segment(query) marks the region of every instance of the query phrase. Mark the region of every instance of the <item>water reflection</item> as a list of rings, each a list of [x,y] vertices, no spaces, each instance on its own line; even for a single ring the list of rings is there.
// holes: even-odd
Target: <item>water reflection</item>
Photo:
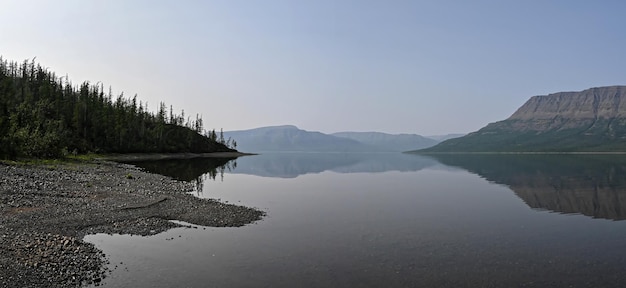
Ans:
[[[432,156],[445,165],[460,167],[478,175],[490,181],[508,186],[529,206],[535,209],[548,210],[560,213],[575,213],[597,218],[620,220],[626,219],[626,157],[618,155],[478,155],[442,154]]]
[[[203,189],[205,180],[214,180],[219,176],[223,181],[225,171],[231,171],[237,167],[236,158],[193,158],[191,159],[165,160],[126,162],[141,168],[149,172],[168,176],[178,180],[195,183],[195,189],[199,194]]]
[[[178,180],[196,183],[196,193],[202,193],[205,181],[219,178],[223,181],[225,172],[236,174],[242,174],[278,178],[295,178],[302,175],[320,173],[326,171],[331,171],[339,173],[375,173],[391,171],[418,171],[430,167],[438,165],[437,161],[431,158],[397,153],[269,153],[258,155],[254,155],[237,158],[199,158],[175,160],[157,160],[130,162],[125,162],[141,168],[149,172],[168,176]]]
[[[203,197],[263,209],[269,215],[257,224],[237,228],[175,229],[147,238],[122,235],[104,235],[88,236],[87,240],[105,252],[111,263],[112,275],[105,280],[105,287],[463,287],[623,287],[626,279],[623,269],[626,264],[626,221],[599,221],[583,216],[567,217],[553,213],[536,213],[527,207],[613,219],[623,219],[621,197],[625,182],[626,161],[613,157],[522,155],[442,155],[437,158],[402,154],[316,154],[270,154],[238,158],[236,164],[225,159],[202,159],[173,163],[162,161],[142,166],[183,179],[197,179],[202,172],[214,178],[225,173],[225,181],[205,181]]]
[[[398,153],[270,153],[255,156],[243,157],[238,160],[240,165],[230,172],[237,174],[245,174],[266,177],[289,178],[294,178],[302,175],[320,173],[326,171],[331,171],[339,173],[373,173],[393,171],[400,171],[404,172],[413,171],[418,171],[439,164],[436,160],[427,157],[423,157]]]
[[[225,172],[276,178],[295,178],[302,175],[332,171],[338,173],[377,173],[391,171],[419,171],[431,167],[446,168],[457,167],[479,175],[489,181],[507,186],[531,208],[562,213],[575,213],[597,218],[620,220],[626,219],[626,156],[606,155],[511,155],[441,154],[428,156],[412,155],[397,153],[269,153],[267,154],[237,158],[203,158],[180,160],[145,161],[131,163],[150,172],[166,175],[179,180],[195,182],[197,193],[202,193],[205,181],[219,178],[223,180]]]

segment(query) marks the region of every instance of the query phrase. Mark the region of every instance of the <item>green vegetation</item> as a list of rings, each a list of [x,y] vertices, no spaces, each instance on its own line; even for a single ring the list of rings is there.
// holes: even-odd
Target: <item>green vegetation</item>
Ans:
[[[593,119],[576,128],[562,129],[556,129],[545,131],[534,131],[530,130],[522,131],[513,128],[518,125],[515,120],[506,120],[491,124],[475,132],[462,137],[448,140],[429,148],[410,152],[425,153],[471,152],[622,152],[626,151],[626,120],[620,119]]]
[[[9,62],[0,57],[0,159],[14,159],[22,157],[41,158],[52,158],[89,153],[163,153],[186,152],[200,153],[234,151],[229,147],[236,148],[236,142],[229,140],[225,140],[221,132],[219,138],[215,131],[204,132],[202,119],[196,115],[195,119],[185,118],[184,111],[179,115],[174,114],[170,105],[169,113],[164,103],[160,103],[158,111],[154,113],[148,111],[147,104],[137,100],[136,96],[129,99],[121,94],[114,98],[110,89],[106,94],[102,86],[93,85],[88,82],[75,86],[66,77],[59,77],[33,61]]]

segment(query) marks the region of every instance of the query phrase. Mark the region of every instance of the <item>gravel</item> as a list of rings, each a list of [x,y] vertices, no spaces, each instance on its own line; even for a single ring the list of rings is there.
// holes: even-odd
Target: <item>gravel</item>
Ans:
[[[198,225],[218,227],[233,227],[242,226],[261,219],[264,213],[256,209],[222,203],[215,200],[197,198],[189,193],[194,188],[192,183],[177,181],[161,175],[147,173],[133,166],[105,161],[96,161],[89,163],[70,163],[55,165],[9,165],[0,163],[0,287],[79,287],[100,283],[109,271],[106,267],[107,261],[105,255],[92,244],[82,241],[86,234],[104,233],[113,234],[154,235],[180,225],[168,220],[178,220]]]

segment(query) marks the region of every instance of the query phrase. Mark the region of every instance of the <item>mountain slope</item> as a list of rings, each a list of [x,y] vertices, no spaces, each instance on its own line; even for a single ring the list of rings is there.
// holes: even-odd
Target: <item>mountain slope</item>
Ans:
[[[409,150],[425,148],[433,146],[439,142],[439,141],[421,136],[416,134],[397,134],[395,135],[378,132],[341,132],[332,134],[330,135],[354,140],[370,146],[376,147],[382,151],[395,152],[401,152]]]
[[[626,151],[626,86],[610,86],[593,88],[578,92],[564,92],[541,96],[533,96],[508,119],[490,124],[483,128],[466,136],[445,141],[433,147],[421,150],[421,152],[541,152]]]
[[[436,140],[438,142],[442,142],[446,140],[460,137],[464,136],[467,134],[453,133],[455,134],[436,135],[430,135],[424,136],[424,137]]]
[[[270,152],[274,151],[287,152],[355,152],[378,151],[377,148],[366,145],[354,140],[334,136],[321,133],[302,130],[290,125],[278,126],[264,127],[247,130],[233,131],[224,132],[224,137],[234,139],[237,143],[238,150],[248,152]]]

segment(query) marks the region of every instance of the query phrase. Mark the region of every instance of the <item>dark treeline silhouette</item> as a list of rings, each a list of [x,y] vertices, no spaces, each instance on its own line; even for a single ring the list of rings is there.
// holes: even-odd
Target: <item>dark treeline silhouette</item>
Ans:
[[[58,77],[32,60],[21,63],[10,62],[0,57],[0,158],[33,157],[51,158],[60,157],[68,153],[82,153],[93,152],[97,153],[182,152],[193,152],[197,153],[235,151],[228,146],[235,148],[235,141],[225,141],[222,133],[204,132],[202,119],[196,115],[195,119],[185,118],[184,111],[179,115],[174,114],[170,105],[169,114],[165,103],[160,103],[157,113],[149,112],[147,104],[137,100],[136,96],[129,99],[124,97],[123,93],[114,98],[110,88],[107,94],[102,87],[85,82],[75,87],[66,77]]]

